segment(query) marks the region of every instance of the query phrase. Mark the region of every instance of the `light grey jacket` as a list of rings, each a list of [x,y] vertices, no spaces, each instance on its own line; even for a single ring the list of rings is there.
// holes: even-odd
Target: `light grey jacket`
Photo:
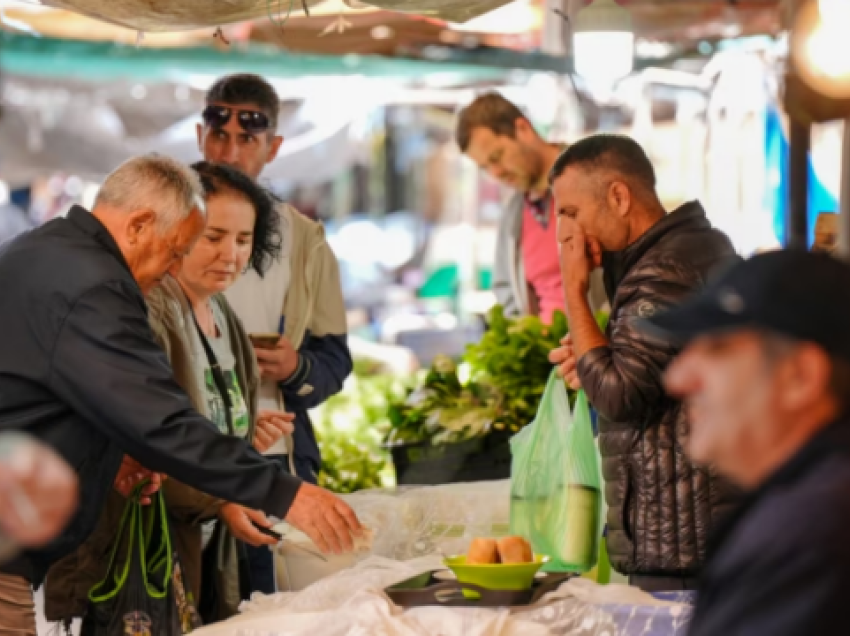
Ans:
[[[533,291],[530,287],[526,278],[521,246],[523,220],[524,198],[523,193],[517,193],[510,198],[503,211],[497,236],[492,288],[498,303],[503,306],[506,317],[536,314],[538,303]],[[590,292],[588,296],[591,308],[594,313],[609,309],[608,299],[604,288],[602,270],[598,269],[591,274]]]

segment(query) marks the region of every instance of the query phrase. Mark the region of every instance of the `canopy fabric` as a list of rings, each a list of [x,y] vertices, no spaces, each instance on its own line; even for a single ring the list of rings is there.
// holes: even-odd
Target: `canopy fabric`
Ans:
[[[111,23],[142,31],[177,31],[219,26],[226,24],[270,17],[276,20],[293,13],[302,13],[305,5],[309,7],[319,4],[322,0],[298,0],[108,0],[43,0],[42,4],[73,11]],[[465,22],[506,4],[511,0],[367,0],[356,4],[399,12],[412,13],[453,22]]]
[[[271,46],[253,46],[225,51],[204,47],[158,49],[129,47],[106,42],[92,42],[33,37],[0,32],[0,69],[10,73],[31,77],[97,80],[133,79],[141,81],[162,81],[173,80],[193,74],[208,74],[216,76],[231,72],[249,71],[268,77],[291,78],[314,76],[342,76],[359,75],[377,78],[422,81],[428,79],[430,85],[447,86],[496,79],[504,76],[505,69],[478,65],[353,55],[344,56],[306,55],[283,52]]]

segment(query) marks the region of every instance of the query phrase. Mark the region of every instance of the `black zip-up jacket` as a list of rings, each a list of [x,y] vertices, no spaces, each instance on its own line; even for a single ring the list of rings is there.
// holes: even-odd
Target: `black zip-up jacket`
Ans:
[[[592,405],[599,412],[599,442],[609,510],[607,547],[613,567],[624,574],[694,576],[704,561],[708,534],[718,514],[736,498],[734,490],[707,470],[695,467],[684,454],[683,443],[689,429],[682,404],[666,396],[662,382],[663,373],[680,349],[673,343],[644,329],[640,320],[676,304],[703,287],[713,271],[738,259],[727,236],[711,227],[699,202],[688,203],[667,215],[626,250],[604,255],[605,282],[612,307],[607,332],[610,345],[587,352],[578,363],[578,374]]]
[[[81,492],[79,509],[65,532],[46,548],[28,553],[2,570],[27,577],[38,587],[51,563],[72,552],[88,537],[96,523],[125,453],[152,470],[166,474],[203,492],[284,518],[302,482],[254,451],[246,441],[220,434],[216,427],[192,408],[189,398],[176,383],[164,352],[157,346],[149,325],[144,297],[118,247],[103,225],[86,210],[75,206],[66,218],[55,220],[10,242],[0,252],[0,430],[25,430],[58,451],[79,475]]]
[[[847,530],[850,525],[850,418],[845,416],[818,434],[760,487],[749,495],[739,510],[722,524],[712,541],[697,597],[697,605],[690,625],[689,636],[796,636],[835,635],[847,633],[847,592],[850,587],[850,544],[847,540]]]

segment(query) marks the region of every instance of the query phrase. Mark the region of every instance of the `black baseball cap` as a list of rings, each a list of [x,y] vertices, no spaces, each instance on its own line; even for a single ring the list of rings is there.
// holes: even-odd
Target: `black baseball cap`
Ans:
[[[781,250],[758,255],[732,266],[692,299],[675,308],[647,319],[651,330],[660,331],[684,344],[696,337],[707,334],[751,329],[767,331],[818,345],[828,353],[850,361],[850,265],[824,253],[811,253],[800,250]]]

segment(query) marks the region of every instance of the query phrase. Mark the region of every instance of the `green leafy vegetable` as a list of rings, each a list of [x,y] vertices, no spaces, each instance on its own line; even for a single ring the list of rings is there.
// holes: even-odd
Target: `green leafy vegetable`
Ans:
[[[469,381],[464,385],[459,381],[457,364],[445,356],[438,356],[420,384],[403,399],[390,404],[389,417],[392,427],[387,438],[389,445],[427,441],[435,444],[455,443],[487,434],[495,430],[517,432],[533,420],[552,367],[547,357],[569,330],[564,312],[556,311],[551,324],[544,324],[537,316],[525,316],[515,319],[506,318],[501,306],[496,306],[487,314],[489,327],[479,343],[469,345],[461,360],[469,368]],[[607,320],[607,315],[601,314],[597,320],[603,329]],[[575,392],[568,388],[572,401]]]
[[[319,476],[319,485],[339,493],[347,493],[367,488],[387,487],[394,485],[394,474],[388,453],[383,447],[383,441],[391,426],[388,413],[391,402],[403,399],[409,389],[405,381],[380,372],[379,366],[358,358],[354,364],[354,373],[350,376],[341,392],[313,411],[312,416],[322,453],[322,466]]]

